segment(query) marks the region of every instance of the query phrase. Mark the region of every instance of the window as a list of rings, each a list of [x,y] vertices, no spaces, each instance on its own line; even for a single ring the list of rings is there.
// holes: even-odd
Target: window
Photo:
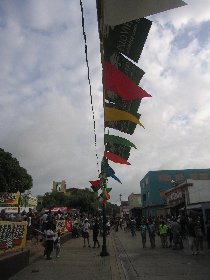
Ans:
[[[208,173],[206,173],[202,172],[204,173],[199,173],[199,179],[202,180],[208,180]]]
[[[198,179],[198,173],[192,173],[189,175],[190,179],[194,179],[194,180]]]
[[[177,182],[182,181],[184,180],[184,175],[181,173],[175,175],[176,181],[179,181]]]
[[[147,201],[146,200],[146,194],[143,194],[143,202]]]
[[[171,175],[169,174],[161,174],[158,176],[158,180],[161,181],[171,181]]]

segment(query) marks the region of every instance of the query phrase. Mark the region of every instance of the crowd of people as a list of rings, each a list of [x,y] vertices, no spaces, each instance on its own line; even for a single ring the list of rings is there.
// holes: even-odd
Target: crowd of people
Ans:
[[[151,248],[156,248],[156,238],[160,238],[162,248],[170,248],[174,250],[180,250],[184,249],[184,241],[188,241],[189,247],[193,255],[198,255],[203,249],[203,244],[205,239],[210,250],[210,219],[206,222],[206,231],[201,216],[191,217],[187,217],[180,215],[176,218],[172,217],[152,217],[146,218],[142,217],[139,221],[139,218],[120,219],[120,220],[116,222],[119,226],[119,227],[124,229],[124,231],[130,231],[132,236],[136,236],[136,230],[140,231],[142,243],[142,247],[145,248],[147,240],[148,237]],[[118,231],[118,227],[115,226],[116,231]]]
[[[107,218],[104,228],[102,217],[92,217],[88,219],[87,215],[81,216],[75,214],[56,212],[58,213],[53,213],[49,210],[48,212],[38,213],[31,210],[28,213],[6,214],[3,210],[0,214],[0,220],[5,221],[27,221],[27,240],[31,240],[35,239],[35,242],[42,242],[44,246],[44,255],[47,259],[51,259],[51,255],[54,249],[56,253],[56,257],[59,257],[61,233],[56,227],[57,220],[71,220],[72,226],[72,238],[77,238],[82,237],[84,247],[100,248],[100,243],[98,237],[103,235],[103,230],[105,230],[105,235],[109,235],[111,229],[116,232],[120,229],[126,232],[131,232],[131,236],[136,236],[136,231],[140,232],[142,247],[145,248],[149,239],[149,245],[152,249],[156,248],[156,242],[158,237],[160,239],[162,248],[170,248],[174,250],[183,250],[185,241],[188,241],[190,249],[193,255],[198,255],[203,249],[204,240],[206,240],[210,250],[210,220],[208,220],[205,227],[202,218],[199,216],[193,217],[180,215],[176,218],[168,216],[166,217],[148,217],[150,218],[141,217]],[[92,243],[90,240],[90,233],[92,230]]]

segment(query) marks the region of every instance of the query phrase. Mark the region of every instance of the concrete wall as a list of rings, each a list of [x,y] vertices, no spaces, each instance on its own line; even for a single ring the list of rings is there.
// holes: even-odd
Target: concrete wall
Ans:
[[[210,201],[210,180],[187,180],[187,182],[191,183],[192,181],[193,186],[191,186],[188,188],[189,194],[189,199],[190,203],[205,202]]]
[[[29,264],[29,258],[30,252],[29,250],[25,250],[25,251],[14,253],[14,254],[3,257],[0,260],[0,279],[3,280],[7,280],[13,275],[24,268],[25,267]]]

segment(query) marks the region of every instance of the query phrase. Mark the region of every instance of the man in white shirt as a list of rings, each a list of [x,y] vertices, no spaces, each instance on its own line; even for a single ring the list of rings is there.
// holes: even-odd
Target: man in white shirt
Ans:
[[[82,234],[84,242],[84,247],[86,247],[86,240],[87,238],[88,247],[90,247],[89,240],[89,235],[90,225],[87,218],[86,218],[83,225],[82,230]]]

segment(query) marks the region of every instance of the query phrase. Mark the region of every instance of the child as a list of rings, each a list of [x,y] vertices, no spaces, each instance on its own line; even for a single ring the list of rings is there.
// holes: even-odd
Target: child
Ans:
[[[54,248],[56,256],[56,258],[59,258],[60,248],[60,238],[61,234],[62,233],[58,232],[55,237],[54,244]]]

